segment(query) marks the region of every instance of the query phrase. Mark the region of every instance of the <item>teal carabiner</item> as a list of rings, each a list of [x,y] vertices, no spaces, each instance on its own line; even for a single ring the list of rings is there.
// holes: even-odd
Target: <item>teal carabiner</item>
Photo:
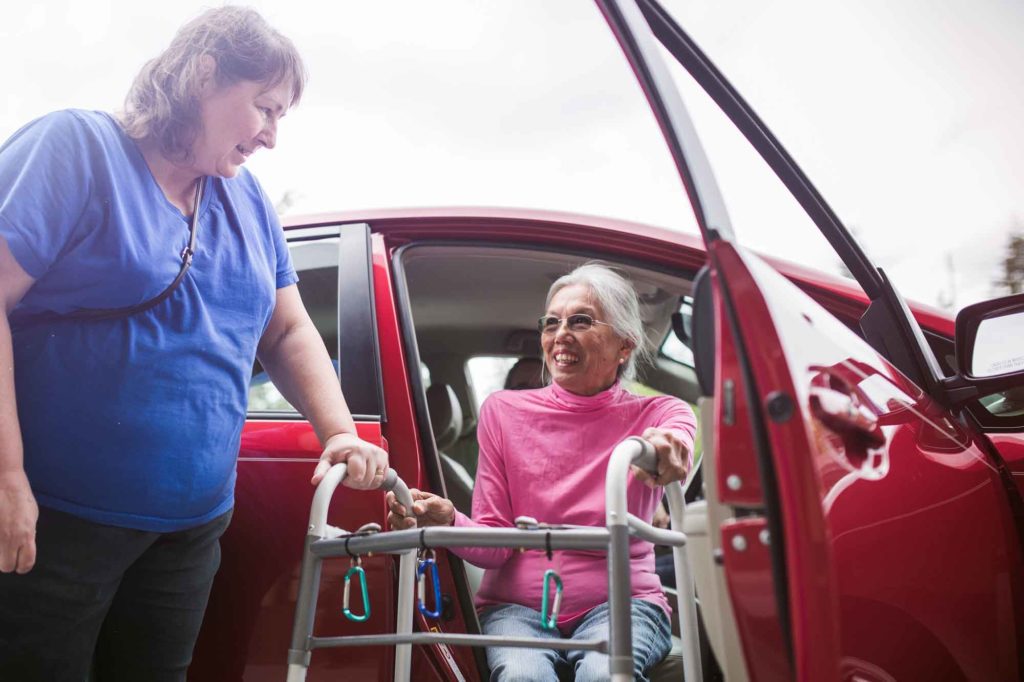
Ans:
[[[544,582],[541,611],[541,622],[543,630],[554,630],[557,626],[557,622],[561,604],[563,591],[563,583],[558,573],[553,569],[548,569],[545,573],[543,578]],[[556,587],[554,599],[552,600],[550,594],[550,588],[553,581]]]
[[[361,565],[361,559],[357,556],[354,561],[346,573],[344,578],[343,599],[343,615],[351,621],[358,622],[366,622],[370,616],[370,607],[365,572]],[[351,612],[350,607],[350,601],[351,579],[354,574],[358,575],[363,604],[364,612],[362,615],[356,615]]]

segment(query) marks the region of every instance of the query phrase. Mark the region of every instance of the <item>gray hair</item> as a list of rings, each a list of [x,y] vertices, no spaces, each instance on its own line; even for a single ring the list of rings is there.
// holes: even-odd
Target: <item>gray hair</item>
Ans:
[[[590,261],[578,267],[555,281],[549,289],[545,303],[547,310],[553,297],[563,288],[575,285],[582,285],[589,288],[603,312],[605,322],[609,324],[620,338],[630,341],[634,347],[626,363],[618,367],[619,379],[632,380],[636,378],[638,367],[651,361],[651,353],[644,329],[637,293],[630,282],[626,278],[607,265],[598,261]]]
[[[180,28],[167,49],[157,57],[144,65],[131,86],[119,119],[128,136],[137,140],[152,140],[168,159],[190,162],[193,144],[198,133],[202,58],[208,54],[215,61],[217,86],[224,87],[243,81],[265,83],[269,89],[286,82],[291,84],[291,105],[298,104],[307,80],[305,67],[293,43],[269,25],[256,10],[235,6],[225,6],[206,11]]]

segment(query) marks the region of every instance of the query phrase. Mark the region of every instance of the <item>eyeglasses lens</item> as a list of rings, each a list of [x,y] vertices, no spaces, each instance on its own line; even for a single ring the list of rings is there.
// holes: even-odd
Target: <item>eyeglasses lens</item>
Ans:
[[[565,320],[569,330],[575,332],[581,332],[589,330],[594,325],[594,320],[589,315],[583,314],[574,314],[568,316]],[[563,320],[554,316],[547,316],[539,319],[538,326],[540,332],[548,334],[556,333],[560,327]]]
[[[576,314],[568,316],[567,323],[570,330],[576,332],[580,332],[588,330],[593,325],[593,320],[590,316],[583,314]]]

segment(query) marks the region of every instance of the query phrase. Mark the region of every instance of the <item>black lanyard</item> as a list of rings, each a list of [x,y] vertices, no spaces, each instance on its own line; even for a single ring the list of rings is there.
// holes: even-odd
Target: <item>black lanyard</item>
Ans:
[[[199,180],[195,195],[189,230],[189,239],[188,244],[181,253],[181,266],[178,274],[168,287],[155,297],[133,306],[105,309],[79,309],[65,313],[49,312],[31,316],[32,323],[61,320],[88,320],[93,321],[117,319],[134,315],[152,308],[169,298],[182,281],[191,265],[195,252],[200,204],[206,182],[206,176]]]

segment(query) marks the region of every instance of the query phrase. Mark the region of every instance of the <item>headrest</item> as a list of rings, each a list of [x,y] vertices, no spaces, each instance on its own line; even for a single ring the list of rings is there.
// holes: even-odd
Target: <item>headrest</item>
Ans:
[[[697,273],[693,285],[692,340],[695,370],[703,396],[714,396],[716,333],[715,335],[714,303],[712,293],[712,285],[709,268],[705,265]]]
[[[433,433],[438,450],[443,451],[455,444],[462,432],[463,422],[461,407],[453,389],[446,383],[434,383],[426,391],[427,405]]]

